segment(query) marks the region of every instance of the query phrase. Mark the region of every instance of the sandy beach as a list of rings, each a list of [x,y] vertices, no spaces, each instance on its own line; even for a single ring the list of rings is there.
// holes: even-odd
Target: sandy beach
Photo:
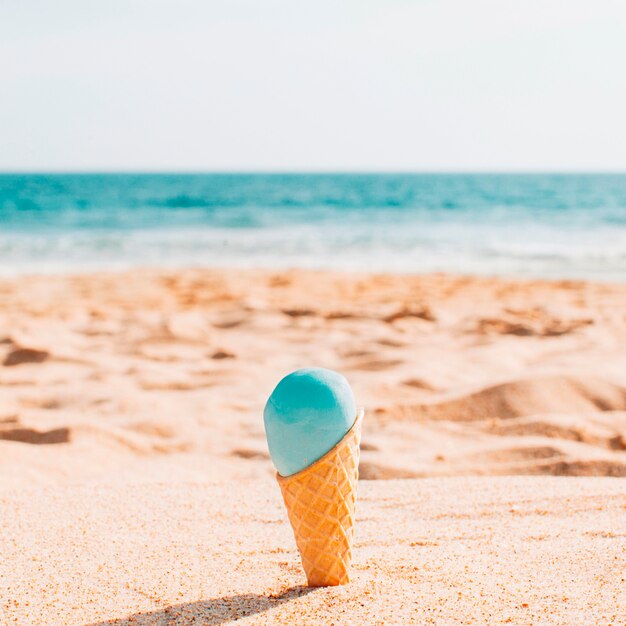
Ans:
[[[347,587],[305,588],[299,558],[274,484],[269,480],[211,483],[76,486],[55,490],[29,489],[0,497],[5,519],[2,527],[3,559],[0,565],[0,588],[3,592],[2,624],[92,625],[97,626],[197,624],[226,624],[238,619],[245,624],[620,624],[624,624],[626,602],[624,561],[626,500],[622,482],[609,478],[485,477],[364,481],[361,485],[353,579]]]
[[[0,565],[0,624],[220,624],[245,616],[243,623],[481,623],[626,624],[626,286],[575,281],[542,281],[460,277],[350,274],[306,271],[135,270],[124,273],[24,277],[0,280],[0,494],[4,556]],[[266,447],[262,418],[263,404],[278,380],[291,370],[313,364],[345,373],[365,410],[354,578],[347,588],[307,590]]]
[[[203,626],[233,624],[295,626],[626,626],[626,82],[620,79],[626,54],[626,2],[559,2],[252,2],[248,0],[93,2],[0,2],[0,488],[0,626]]]

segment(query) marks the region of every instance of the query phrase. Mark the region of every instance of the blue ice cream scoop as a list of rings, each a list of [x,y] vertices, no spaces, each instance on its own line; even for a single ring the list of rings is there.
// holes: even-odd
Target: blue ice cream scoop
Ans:
[[[353,392],[346,378],[334,371],[322,368],[305,368],[293,372],[281,380],[272,393],[265,407],[264,414],[265,429],[271,458],[279,474],[283,476],[288,476],[296,473],[307,467],[330,451],[346,434],[354,424],[356,417],[356,404]]]

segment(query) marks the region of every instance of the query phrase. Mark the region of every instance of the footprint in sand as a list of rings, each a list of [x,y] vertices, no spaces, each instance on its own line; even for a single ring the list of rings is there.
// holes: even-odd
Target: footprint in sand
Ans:
[[[576,413],[602,411],[626,411],[626,389],[602,379],[582,378],[563,376],[546,376],[532,379],[521,379],[488,387],[479,391],[440,402],[406,405],[393,408],[400,419],[423,419],[462,421],[476,421],[495,418],[505,419],[549,413]]]
[[[231,456],[244,459],[270,459],[269,454],[263,451],[250,449],[235,449],[231,451]]]
[[[402,382],[403,385],[414,388],[429,391],[437,391],[437,388],[432,385],[426,381],[420,378],[410,378],[403,381]]]
[[[360,445],[361,452],[362,451],[379,451],[380,449],[379,447],[374,444],[368,442],[364,442],[362,441]]]
[[[395,367],[403,363],[403,359],[370,359],[366,358],[353,361],[349,367],[350,369],[368,371],[379,371]]]
[[[223,349],[219,349],[211,354],[211,358],[215,360],[232,359],[236,358],[236,356],[233,352]]]
[[[50,355],[48,351],[22,347],[17,347],[9,351],[2,364],[7,367],[20,365],[26,363],[41,363],[49,359]]]
[[[32,428],[21,427],[17,428],[0,429],[0,440],[10,441],[38,445],[58,444],[70,442],[71,433],[70,429],[65,427],[44,431],[38,431]]]
[[[393,468],[370,462],[365,462],[361,461],[359,465],[359,478],[362,480],[377,480],[400,479],[415,478],[419,477],[419,474],[412,471],[399,468]]]

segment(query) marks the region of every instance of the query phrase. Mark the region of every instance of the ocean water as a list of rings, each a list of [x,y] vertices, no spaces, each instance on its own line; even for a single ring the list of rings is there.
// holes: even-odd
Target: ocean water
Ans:
[[[61,175],[1,174],[0,179],[0,272],[7,274],[42,272],[79,272],[97,269],[121,269],[133,266],[296,267],[420,273],[438,271],[472,274],[609,280],[626,281],[626,175],[402,174],[67,174]]]

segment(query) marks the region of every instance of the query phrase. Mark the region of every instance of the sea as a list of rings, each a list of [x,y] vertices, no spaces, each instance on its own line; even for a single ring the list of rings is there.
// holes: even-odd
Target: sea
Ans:
[[[0,274],[79,272],[146,267],[312,268],[375,272],[414,273],[447,272],[461,274],[626,281],[626,174],[258,174],[237,173],[167,174],[0,174]]]

